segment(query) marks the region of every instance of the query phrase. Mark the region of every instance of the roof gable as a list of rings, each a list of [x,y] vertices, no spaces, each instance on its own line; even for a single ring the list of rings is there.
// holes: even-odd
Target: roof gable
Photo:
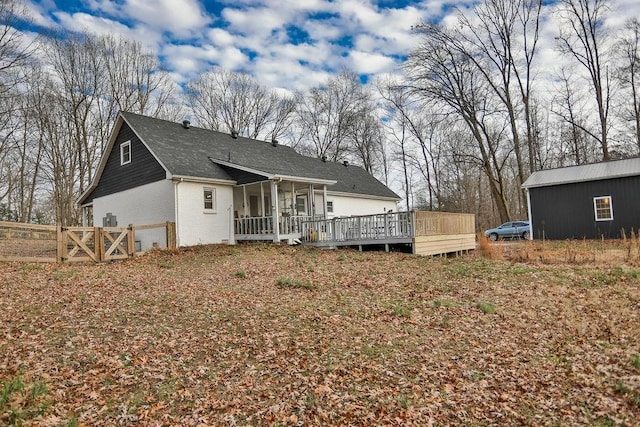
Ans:
[[[536,171],[523,183],[522,188],[532,188],[573,183],[617,178],[640,175],[640,158],[635,158],[604,162]]]

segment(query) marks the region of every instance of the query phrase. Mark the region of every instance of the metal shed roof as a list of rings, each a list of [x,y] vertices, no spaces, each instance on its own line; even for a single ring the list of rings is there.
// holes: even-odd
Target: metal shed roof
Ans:
[[[536,171],[522,185],[523,188],[532,188],[572,183],[624,177],[640,175],[640,158],[635,158],[604,162]]]

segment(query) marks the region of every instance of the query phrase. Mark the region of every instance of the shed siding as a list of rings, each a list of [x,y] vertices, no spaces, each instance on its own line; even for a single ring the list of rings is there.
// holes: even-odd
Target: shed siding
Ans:
[[[529,189],[530,194],[533,234],[536,239],[549,238],[547,239],[620,238],[623,228],[628,235],[631,229],[636,231],[640,230],[640,198],[637,190],[640,186],[640,176],[630,177],[534,188]],[[612,196],[613,216],[613,221],[595,221],[593,199],[600,196]]]
[[[83,203],[88,203],[97,198],[123,191],[161,180],[166,178],[166,173],[164,169],[126,123],[123,123],[115,142],[97,186]],[[120,165],[120,144],[130,140],[131,142],[131,162],[125,165]]]

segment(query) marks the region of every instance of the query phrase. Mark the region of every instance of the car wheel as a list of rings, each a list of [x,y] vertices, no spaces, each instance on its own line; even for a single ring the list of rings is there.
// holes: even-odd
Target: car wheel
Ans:
[[[522,235],[522,238],[526,240],[529,240],[530,236],[530,232],[529,231],[525,231]]]
[[[498,237],[497,233],[491,233],[489,237],[491,241],[497,241]]]

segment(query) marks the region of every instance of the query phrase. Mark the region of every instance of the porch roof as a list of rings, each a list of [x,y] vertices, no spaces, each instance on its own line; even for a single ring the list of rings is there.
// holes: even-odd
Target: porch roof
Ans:
[[[331,191],[399,199],[399,196],[359,166],[347,166],[334,162],[325,162],[320,159],[303,156],[290,147],[238,136],[234,138],[228,134],[192,126],[185,128],[182,124],[121,111],[121,117],[163,165],[171,175],[180,175],[201,177],[207,179],[233,180],[239,183],[255,182],[262,177],[284,177],[294,178],[303,182],[326,184]]]

